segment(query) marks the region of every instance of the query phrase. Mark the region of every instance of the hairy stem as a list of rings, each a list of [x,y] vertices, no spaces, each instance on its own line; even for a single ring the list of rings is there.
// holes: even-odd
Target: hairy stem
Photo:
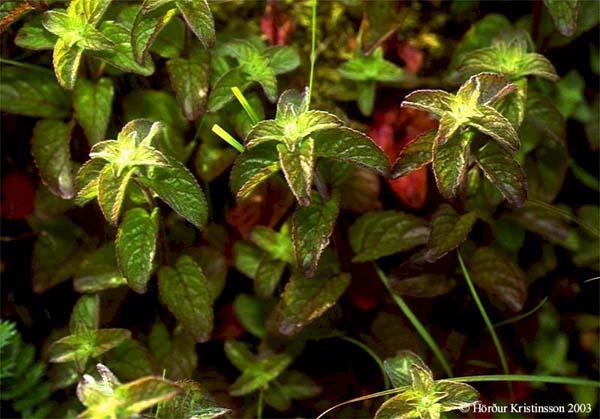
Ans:
[[[311,43],[310,66],[309,81],[307,99],[306,105],[307,109],[310,108],[310,104],[311,100],[313,84],[315,61],[316,63],[316,41],[317,19],[317,6],[318,0],[312,0],[312,8],[311,31]]]

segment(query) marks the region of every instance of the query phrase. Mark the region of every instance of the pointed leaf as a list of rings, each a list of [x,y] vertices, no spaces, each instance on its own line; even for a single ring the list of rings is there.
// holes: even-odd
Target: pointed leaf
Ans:
[[[435,115],[440,116],[449,110],[451,105],[455,100],[453,95],[442,90],[419,90],[411,92],[409,95],[407,95],[402,103],[402,107],[408,107],[432,113]]]
[[[69,324],[70,333],[76,334],[78,332],[83,332],[93,330],[99,328],[100,314],[100,301],[98,295],[85,295],[79,298],[72,311]]]
[[[415,364],[428,371],[428,369],[423,360],[411,351],[405,350],[403,351],[399,351],[394,357],[385,359],[384,366],[386,372],[390,379],[393,386],[395,387],[410,386],[412,383],[412,377],[410,371],[410,367]]]
[[[225,354],[230,362],[237,368],[242,371],[248,369],[250,369],[255,361],[255,356],[250,350],[248,344],[240,341],[233,340],[229,340],[225,342],[224,348]]]
[[[439,191],[445,198],[451,200],[455,198],[460,185],[466,175],[467,165],[467,153],[470,142],[470,138],[468,134],[462,134],[451,137],[448,141],[443,144],[434,143],[433,152],[433,169]]]
[[[254,290],[256,295],[262,298],[266,298],[272,296],[280,281],[282,275],[286,267],[286,263],[279,260],[272,259],[267,255],[263,255],[254,275]]]
[[[95,144],[105,139],[107,127],[110,119],[112,103],[114,92],[112,80],[108,78],[102,78],[98,82],[94,82],[84,79],[79,79],[74,89],[73,100],[73,104],[77,121],[83,128],[90,145]]]
[[[121,408],[116,416],[127,417],[143,411],[155,405],[175,397],[182,390],[176,384],[164,379],[155,377],[147,377],[119,386],[115,390],[115,394],[121,403]]]
[[[167,62],[167,70],[174,90],[181,108],[187,119],[191,121],[198,119],[204,110],[208,96],[209,82],[209,74],[210,66],[208,53],[201,50],[188,59],[180,58],[173,59]]]
[[[19,30],[14,40],[15,44],[21,48],[35,50],[48,50],[53,49],[57,39],[55,35],[47,31],[41,24],[42,16],[38,16],[24,23],[24,25]]]
[[[402,149],[396,161],[392,170],[392,177],[397,178],[403,176],[420,168],[432,162],[432,155],[433,143],[436,133],[437,132],[434,130],[421,135],[417,137]]]
[[[0,86],[0,110],[10,113],[34,117],[62,119],[70,116],[71,101],[69,93],[60,87],[52,73],[48,71],[24,71],[20,68],[14,66],[2,65],[2,82]]]
[[[206,223],[208,215],[207,203],[204,194],[195,178],[184,165],[174,158],[167,157],[168,163],[168,167],[154,167],[149,171],[147,176],[141,178],[142,182],[147,186],[155,193],[176,212],[188,221],[199,228]]]
[[[230,387],[230,394],[233,396],[242,396],[253,392],[264,387],[280,375],[292,362],[292,357],[286,353],[271,355],[266,358],[256,360],[250,368],[244,370],[242,374]]]
[[[242,92],[254,81],[239,67],[235,67],[225,73],[216,81],[211,90],[208,102],[208,111],[215,112],[223,108],[226,104],[234,99],[234,97],[231,88],[238,87]]]
[[[117,225],[119,216],[129,181],[136,169],[131,169],[120,174],[119,176],[115,175],[113,169],[110,164],[107,164],[100,173],[98,180],[98,201],[103,214],[106,220],[113,225]]]
[[[353,164],[369,168],[384,176],[389,175],[389,161],[385,153],[375,144],[371,138],[364,134],[351,128],[343,127],[329,129],[320,131],[311,134],[314,139],[314,153],[316,157],[332,158],[338,160],[347,161]]]
[[[55,120],[39,120],[34,127],[31,142],[32,154],[39,171],[43,183],[47,185],[51,192],[64,199],[70,199],[74,197],[75,193],[75,189],[73,171],[70,153],[70,143],[73,124]]]
[[[135,291],[139,293],[144,293],[146,289],[153,268],[152,264],[156,250],[156,245],[159,221],[159,211],[156,207],[150,215],[143,208],[135,208],[128,210],[119,226],[116,241],[117,258],[121,272],[127,280],[130,287]]]
[[[273,70],[275,74],[283,74],[291,71],[297,68],[300,64],[300,57],[294,48],[289,46],[284,46],[278,45],[267,49],[265,53],[270,60],[270,66]]]
[[[543,0],[553,20],[556,27],[563,36],[573,36],[577,28],[577,20],[578,16],[579,0]]]
[[[358,107],[362,114],[366,116],[371,115],[375,103],[376,89],[376,84],[373,80],[359,83],[358,88]]]
[[[496,140],[501,145],[511,152],[515,152],[519,150],[520,145],[520,141],[517,133],[510,122],[501,114],[493,108],[489,106],[482,106],[478,108],[480,115],[469,118],[468,126],[469,125],[473,127]]]
[[[477,162],[484,174],[500,191],[510,204],[516,207],[522,206],[527,197],[527,179],[523,170],[513,156],[497,144],[490,142],[477,152]]]
[[[408,419],[421,417],[418,410],[417,411],[419,401],[412,391],[405,391],[384,402],[379,408],[375,414],[374,419]]]
[[[69,46],[61,39],[59,38],[54,46],[53,59],[53,65],[57,79],[62,87],[69,90],[73,89],[76,79],[82,55],[83,49],[76,44]]]
[[[359,218],[356,223],[351,226],[349,233],[351,246],[356,254],[353,259],[354,262],[362,262],[369,261],[410,249],[416,246],[426,243],[429,236],[429,229],[425,221],[410,214],[398,211],[370,212]]]
[[[175,0],[176,5],[182,14],[188,26],[201,42],[205,48],[209,48],[213,46],[215,41],[215,33],[214,20],[207,0]]]
[[[189,333],[193,335],[198,342],[209,341],[213,327],[213,314],[212,301],[205,276],[200,267],[188,256],[183,256],[178,259],[175,268],[169,267],[161,267],[158,274],[159,278],[159,286],[161,298],[170,310]]]
[[[462,242],[466,240],[477,218],[477,214],[473,212],[467,213],[460,216],[457,213],[450,205],[443,203],[432,216],[431,225],[431,233],[424,258],[429,262],[433,262],[442,257],[459,246]]]
[[[153,0],[145,0],[142,4],[133,22],[131,30],[131,42],[133,57],[138,63],[143,65],[147,58],[149,50],[161,31],[171,20],[177,14],[177,10],[171,1],[163,2],[157,2]]]
[[[247,198],[254,190],[257,186],[279,170],[280,166],[278,153],[273,144],[266,143],[246,150],[237,157],[231,172],[230,183],[231,189],[235,194],[238,200]]]
[[[98,192],[98,179],[102,171],[107,163],[101,159],[91,159],[83,165],[82,165],[77,174],[75,181],[77,191],[77,195],[75,201],[77,205],[82,206],[97,197]]]
[[[521,310],[527,298],[527,285],[525,277],[519,268],[507,259],[498,251],[489,247],[478,248],[469,261],[469,270],[473,278],[475,284],[516,312]]]
[[[339,194],[335,193],[331,198],[324,202],[320,197],[314,193],[310,205],[306,207],[298,207],[292,218],[292,235],[294,247],[294,251],[297,265],[304,271],[307,276],[312,277],[316,270],[321,254],[328,244],[332,233],[334,224],[339,212]]]
[[[461,383],[448,380],[439,380],[435,382],[435,391],[448,394],[440,402],[442,406],[442,411],[461,410],[467,408],[475,403],[479,400],[479,393],[471,386],[465,383]]]
[[[264,120],[254,125],[246,137],[245,142],[246,148],[250,148],[269,141],[278,141],[282,142],[285,138],[285,132],[279,120]]]
[[[74,279],[74,287],[77,292],[84,293],[92,293],[104,290],[118,287],[127,283],[126,279],[122,276],[117,265],[115,250],[115,246],[113,242],[109,242],[88,254],[84,257]]]
[[[275,331],[282,335],[289,336],[296,334],[308,324],[315,320],[336,303],[349,285],[350,279],[350,274],[340,274],[336,276],[318,276],[314,278],[306,278],[297,275],[293,275],[285,288],[280,301],[271,314],[267,323],[270,330]]]
[[[285,176],[287,182],[290,188],[300,205],[310,205],[310,191],[311,191],[314,166],[314,140],[309,137],[302,142],[294,151],[290,151],[285,144],[278,144],[277,147],[279,158],[280,166]]]

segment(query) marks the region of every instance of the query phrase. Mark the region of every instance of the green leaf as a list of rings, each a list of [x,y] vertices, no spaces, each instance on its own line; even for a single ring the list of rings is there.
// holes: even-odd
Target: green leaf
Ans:
[[[213,401],[208,392],[203,387],[196,383],[191,381],[183,381],[178,384],[183,388],[183,393],[170,400],[165,403],[161,403],[160,408],[156,410],[156,419],[188,418],[186,419],[211,419],[224,416],[231,412],[229,409],[220,407]]]
[[[371,54],[366,56],[362,54],[342,64],[338,71],[343,78],[358,81],[382,81],[393,82],[401,80],[403,76],[403,70],[391,62],[387,61],[383,58],[383,50],[380,46]]]
[[[516,207],[522,206],[527,197],[527,179],[523,170],[513,156],[497,144],[489,142],[479,150],[476,155],[476,159],[477,163],[486,177],[497,187],[510,204]]]
[[[131,417],[153,406],[170,400],[181,392],[181,387],[176,384],[164,379],[156,377],[145,377],[126,384],[121,384],[117,381],[112,383],[106,379],[97,383],[93,377],[86,375],[79,384],[77,393],[80,400],[88,408],[78,416],[90,419],[104,417]],[[105,368],[102,364],[98,364],[98,369]]]
[[[307,98],[307,91],[301,92],[294,89],[287,89],[280,96],[277,105],[276,120],[284,120],[296,117],[304,112],[308,111],[306,102]]]
[[[133,175],[136,169],[133,168],[116,176],[111,165],[105,165],[100,174],[98,180],[98,201],[103,214],[106,220],[113,225],[117,225],[119,216],[129,181]]]
[[[524,276],[519,267],[508,260],[501,253],[490,247],[483,247],[477,249],[469,262],[469,270],[476,285],[506,305],[513,311],[517,312],[521,310],[527,299],[527,284]]]
[[[265,298],[272,296],[272,295],[280,281],[282,275],[286,267],[286,263],[282,261],[271,259],[268,255],[264,255],[261,260],[254,275],[254,290],[256,295],[260,297]]]
[[[85,79],[80,79],[75,86],[73,97],[73,105],[75,112],[75,116],[78,122],[83,128],[90,145],[95,144],[105,139],[106,132],[110,118],[114,91],[112,80],[109,78],[103,78],[96,82],[89,81]]]
[[[566,136],[566,123],[559,110],[554,104],[552,99],[536,91],[529,91],[527,97],[526,113],[524,121],[520,131],[522,132],[528,128],[527,125],[531,126],[533,130],[537,130],[556,142],[563,143]]]
[[[77,174],[75,182],[77,194],[75,201],[77,205],[82,206],[88,202],[96,198],[98,191],[98,179],[102,171],[106,165],[105,161],[101,159],[90,159],[89,161],[82,165]]]
[[[127,211],[119,227],[116,240],[117,259],[122,273],[131,288],[138,293],[144,293],[147,287],[147,283],[150,278],[153,266],[152,265],[156,250],[156,246],[159,224],[159,211],[157,207],[150,214],[141,208],[134,208]]]
[[[49,362],[60,363],[75,361],[77,367],[80,372],[84,370],[88,359],[97,357],[112,349],[131,336],[131,331],[124,329],[99,329],[82,331],[65,337],[56,341],[49,347]]]
[[[99,22],[106,11],[112,0],[73,0],[69,3],[68,12],[70,16],[79,16],[85,19],[86,22],[94,25]]]
[[[134,57],[132,47],[130,32],[130,28],[120,23],[112,21],[104,21],[100,26],[101,33],[115,45],[111,50],[103,51],[90,51],[90,53],[118,69],[125,72],[132,72],[144,76],[148,76],[154,73],[154,65],[151,59],[146,60],[143,64],[139,64]]]
[[[237,199],[241,200],[250,196],[257,186],[279,170],[280,166],[278,153],[273,144],[266,143],[258,146],[247,149],[238,156],[231,171],[230,180],[231,189],[235,194]]]
[[[292,362],[292,357],[286,353],[281,353],[268,356],[264,358],[255,360],[251,366],[243,371],[242,375],[230,386],[230,393],[233,396],[242,396],[253,392],[265,386],[279,376]]]
[[[74,287],[77,292],[84,293],[91,293],[118,287],[127,283],[126,279],[122,276],[117,265],[115,246],[113,242],[109,242],[84,257],[74,279]]]
[[[378,212],[372,212],[362,216],[350,228],[349,233],[350,243],[355,253],[354,262],[363,262],[373,260],[399,252],[407,250],[427,242],[429,235],[429,229],[425,221],[410,214],[398,211],[382,211]]]
[[[71,113],[71,105],[70,94],[64,90],[57,84],[54,76],[48,71],[43,70],[35,71],[24,71],[20,67],[2,65],[2,82],[0,86],[0,111],[34,117],[60,119],[69,117]]]
[[[150,345],[159,364],[159,370],[166,371],[166,377],[173,379],[181,380],[186,379],[192,375],[198,364],[198,357],[196,351],[196,339],[186,331],[182,325],[177,325],[173,331],[172,340],[167,328],[153,327],[150,338],[151,340]],[[157,339],[164,339],[164,342],[156,342]],[[156,332],[161,330],[163,329],[162,333],[158,334]],[[158,350],[157,344],[163,346]]]
[[[211,90],[208,102],[208,111],[215,112],[222,108],[235,97],[234,96],[230,88],[237,87],[243,92],[253,81],[240,67],[235,67],[225,73],[216,81]]]
[[[158,274],[159,278],[159,286],[161,298],[166,304],[169,309],[190,334],[199,342],[209,341],[213,327],[213,318],[212,299],[209,292],[206,278],[200,267],[188,256],[183,256],[178,259],[175,267],[161,267]]]
[[[73,276],[79,266],[81,255],[78,240],[82,233],[80,228],[74,224],[66,217],[58,217],[35,229],[40,233],[33,247],[32,266],[32,285],[34,292],[41,293]]]
[[[477,219],[477,214],[473,212],[467,213],[459,216],[455,210],[450,205],[443,203],[432,216],[431,225],[431,233],[424,257],[427,262],[433,262],[442,257],[459,246],[462,242],[466,240],[473,226]]]
[[[392,170],[392,178],[398,178],[418,169],[432,162],[433,160],[432,154],[433,144],[436,132],[434,130],[418,136],[401,150]]]
[[[553,20],[556,27],[563,36],[570,36],[574,35],[577,28],[577,21],[579,4],[579,0],[543,0]]]
[[[168,157],[168,167],[154,167],[149,170],[147,175],[141,178],[142,183],[146,185],[176,212],[192,224],[199,228],[206,223],[208,215],[208,210],[205,196],[195,178],[184,165],[174,158]]]
[[[479,115],[470,118],[468,124],[497,141],[501,145],[509,151],[514,152],[518,151],[520,146],[519,138],[517,133],[510,122],[496,110],[490,106],[480,106],[478,109]]]
[[[442,90],[418,90],[412,92],[405,97],[401,105],[403,107],[408,107],[431,113],[437,116],[439,116],[448,111],[455,99],[454,99],[453,95]]]
[[[57,39],[55,35],[47,31],[42,25],[42,16],[37,16],[32,19],[24,23],[24,24],[19,30],[14,40],[15,44],[21,48],[35,50],[48,50],[53,49]]]
[[[323,251],[328,245],[339,210],[339,203],[340,199],[339,194],[336,193],[326,201],[322,200],[317,194],[313,194],[310,205],[306,207],[298,207],[292,218],[292,239],[294,247],[294,252],[297,265],[304,271],[307,276],[312,277],[316,270],[318,262]]]
[[[74,87],[83,51],[83,48],[76,44],[69,46],[60,37],[54,46],[53,59],[53,63],[55,74],[60,85],[66,89],[70,90]]]
[[[224,347],[225,354],[230,362],[237,368],[242,371],[245,370],[250,369],[255,361],[255,356],[250,350],[248,344],[240,341],[232,340],[226,340]]]
[[[203,142],[199,147],[196,154],[195,165],[196,174],[205,182],[210,182],[222,174],[231,166],[238,154],[237,151],[229,147],[227,148],[207,142]]]
[[[250,233],[250,240],[265,252],[275,259],[290,263],[293,261],[293,251],[288,229],[287,226],[282,227],[280,232],[276,232],[268,227],[260,226],[256,226]]]
[[[457,410],[461,410],[461,411],[478,402],[479,398],[479,393],[471,386],[465,383],[455,382],[451,380],[439,380],[435,382],[435,391],[446,395],[440,402],[442,412]]]
[[[329,158],[349,162],[355,165],[362,166],[371,169],[384,176],[388,176],[389,172],[389,161],[385,153],[375,144],[371,138],[359,131],[345,127],[340,127],[323,130],[312,134],[314,140],[314,153],[316,157]]]
[[[214,300],[220,295],[225,286],[228,269],[227,262],[224,255],[219,251],[207,246],[203,246],[190,252],[203,271],[207,281],[210,297]]]
[[[100,318],[100,301],[98,295],[85,295],[79,298],[72,311],[69,324],[69,328],[71,333],[75,334],[79,332],[83,332],[98,329]]]
[[[467,157],[468,147],[470,143],[470,135],[467,133],[460,135],[455,135],[443,144],[434,143],[433,150],[433,170],[438,188],[443,197],[449,200],[455,199],[458,189],[466,175],[467,167]]]
[[[423,370],[428,370],[428,368],[420,357],[413,352],[408,350],[404,350],[398,352],[394,357],[385,359],[384,364],[385,372],[389,377],[394,388],[405,386],[409,386],[412,384],[411,365],[419,365]]]
[[[314,140],[310,137],[302,142],[296,149],[292,151],[284,144],[278,144],[277,149],[279,156],[279,163],[288,184],[290,188],[300,205],[306,206],[310,204],[310,191],[311,191],[314,166]]]
[[[154,361],[148,349],[139,342],[133,339],[127,339],[118,346],[106,354],[103,359],[106,365],[117,375],[122,379],[127,380],[134,380],[146,376],[154,374]]]
[[[213,17],[208,4],[207,0],[175,0],[175,3],[183,16],[188,26],[201,42],[205,48],[209,48],[213,46],[215,41],[215,30]]]
[[[358,83],[358,103],[359,109],[363,115],[367,116],[372,113],[375,101],[376,91],[376,83],[373,81],[369,81],[365,82]]]
[[[272,307],[272,305],[250,294],[238,294],[233,303],[236,316],[246,331],[259,338],[266,338],[267,332],[265,325],[267,317]]]
[[[296,334],[307,325],[322,315],[337,302],[350,283],[350,275],[343,273],[335,276],[323,275],[318,275],[314,278],[306,278],[296,275],[292,275],[282,294],[281,299],[269,317],[267,324],[269,329],[282,335],[289,336]]]
[[[147,58],[149,50],[161,31],[171,20],[176,15],[177,10],[171,1],[165,2],[156,2],[153,0],[144,0],[134,19],[131,30],[131,43],[133,56],[138,63],[143,65]]]
[[[55,120],[39,120],[34,127],[31,142],[31,148],[34,159],[42,180],[48,187],[51,192],[64,199],[72,199],[75,195],[75,187],[72,164],[70,157],[70,143],[73,124]]]
[[[278,45],[266,49],[265,53],[269,59],[269,63],[275,74],[283,74],[291,71],[297,68],[300,64],[300,58],[295,49],[289,46],[282,46]]]
[[[173,59],[167,62],[167,70],[174,90],[181,108],[187,119],[191,121],[198,119],[204,111],[208,95],[209,83],[210,57],[207,52],[198,49],[189,59],[181,58]]]
[[[405,391],[384,402],[379,408],[375,414],[374,419],[387,419],[410,418],[424,417],[430,419],[439,419],[439,414],[436,416],[428,414],[421,416],[417,410],[418,397],[416,397],[412,391]]]
[[[160,121],[166,126],[177,132],[182,132],[188,130],[188,124],[178,105],[176,98],[171,94],[163,90],[135,90],[130,93],[126,97],[123,104],[125,119],[129,121],[141,118],[153,121]]]

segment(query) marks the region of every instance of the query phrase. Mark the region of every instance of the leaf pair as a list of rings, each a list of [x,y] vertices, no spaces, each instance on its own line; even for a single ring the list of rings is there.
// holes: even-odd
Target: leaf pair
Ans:
[[[71,334],[56,341],[50,347],[50,362],[62,363],[69,362],[74,362],[79,372],[84,372],[89,358],[95,358],[114,348],[130,337],[131,333],[126,329],[98,329],[99,321],[99,299],[97,295],[85,295],[80,298],[76,304],[71,315],[70,326]]]
[[[416,91],[408,95],[402,105],[430,112],[437,116],[440,121],[438,130],[421,135],[402,150],[394,166],[393,177],[399,177],[426,165],[432,163],[437,185],[440,192],[446,199],[453,199],[457,197],[459,189],[464,183],[467,171],[472,159],[479,165],[486,176],[502,193],[513,206],[521,206],[526,198],[527,186],[523,171],[512,155],[520,148],[519,138],[512,124],[493,107],[498,102],[514,91],[515,86],[506,82],[503,76],[490,73],[482,73],[472,77],[461,86],[457,94],[453,95],[443,91],[429,90]],[[475,150],[471,150],[471,144],[478,132],[490,137],[493,141],[489,141]]]
[[[417,355],[409,351],[401,351],[394,357],[385,360],[384,365],[385,370],[391,380],[394,387],[409,387],[406,390],[384,402],[375,414],[375,419],[394,418],[420,418],[439,419],[442,413],[467,408],[477,402],[479,398],[478,392],[468,384],[447,380],[434,380],[431,371]]]
[[[391,62],[384,59],[383,54],[383,49],[380,47],[369,55],[360,55],[345,62],[338,70],[341,76],[346,79],[355,81],[358,86],[358,105],[361,112],[367,116],[372,113],[375,100],[376,86],[376,82],[395,82],[401,80],[404,74],[403,70]]]
[[[383,175],[388,173],[388,160],[384,153],[365,135],[349,128],[342,127],[342,122],[335,116],[326,112],[308,110],[306,104],[306,95],[289,89],[282,94],[278,102],[276,119],[258,122],[248,134],[245,141],[246,149],[236,160],[231,176],[231,186],[238,199],[247,198],[259,184],[278,171],[282,171],[290,188],[301,205],[309,206],[316,159],[320,157],[341,160],[368,167]]]
[[[74,87],[82,55],[85,50],[107,51],[114,47],[115,42],[96,28],[110,4],[110,0],[72,0],[67,9],[55,9],[45,12],[42,23],[45,29],[58,37],[54,46],[53,61],[56,76],[61,86],[69,90]]]
[[[259,83],[268,99],[273,103],[277,97],[277,75],[287,73],[298,67],[300,63],[300,58],[294,49],[286,46],[264,47],[262,41],[254,42],[246,40],[233,40],[217,49],[216,53],[219,58],[232,57],[237,61],[238,65],[221,74],[214,84],[211,93],[208,104],[209,111],[214,112],[220,109],[233,99],[231,88],[238,87],[242,92],[255,82]]]
[[[79,399],[87,409],[77,417],[81,418],[100,419],[109,418],[113,419],[134,416],[153,406],[171,399],[180,394],[183,388],[172,382],[161,378],[148,376],[122,385],[112,372],[105,366],[97,363],[97,369],[101,379],[97,380],[88,374],[84,375],[77,387],[77,395]]]
[[[105,218],[112,224],[117,224],[130,181],[135,178],[136,185],[157,195],[174,210],[198,228],[206,222],[207,210],[205,198],[195,178],[180,162],[163,154],[152,145],[155,138],[161,134],[162,124],[140,119],[130,122],[121,130],[117,140],[109,140],[101,142],[92,147],[90,154],[91,159],[82,166],[77,176],[77,184],[78,188],[77,203],[82,205],[91,200],[97,198]]]

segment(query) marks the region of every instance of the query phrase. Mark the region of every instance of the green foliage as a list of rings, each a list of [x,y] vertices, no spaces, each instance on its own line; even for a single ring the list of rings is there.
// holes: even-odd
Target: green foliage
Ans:
[[[477,402],[479,398],[478,392],[468,384],[447,380],[434,380],[431,371],[418,356],[409,351],[404,351],[385,361],[385,369],[395,387],[407,386],[408,388],[383,403],[375,414],[375,418],[415,417],[436,419],[442,417],[440,413],[467,408]]]
[[[34,346],[24,342],[14,323],[3,319],[0,323],[0,357],[3,363],[0,368],[1,392],[0,400],[11,402],[12,409],[27,418],[44,418],[50,416],[55,406],[50,400],[51,394],[51,386],[46,380],[45,374],[46,366],[42,363],[36,361],[36,351]]]
[[[545,381],[570,385],[551,394],[593,406],[596,394],[573,386],[590,382],[575,377],[483,376],[453,378],[453,374],[481,374],[485,369],[575,376],[597,374],[598,327],[586,297],[595,288],[599,268],[600,209],[595,203],[599,185],[592,163],[598,150],[598,96],[592,79],[598,72],[598,49],[593,45],[600,13],[597,2],[551,1],[511,10],[510,20],[489,3],[362,1],[324,2],[228,2],[200,0],[143,0],[124,2],[105,0],[47,0],[0,3],[2,45],[0,99],[4,145],[0,210],[3,222],[3,314],[26,326],[33,345],[25,344],[11,321],[0,322],[0,343],[3,410],[27,417],[113,417],[196,418],[285,416],[310,417],[357,389],[365,401],[383,384],[389,397],[380,407],[369,402],[338,416],[437,418],[476,403],[480,395],[464,382],[498,380]],[[486,349],[473,358],[474,347],[490,348],[476,310],[480,309],[500,359]],[[425,359],[450,378],[435,381],[427,364],[410,350],[420,348]],[[484,400],[506,402],[509,396],[488,385]],[[353,342],[369,354],[340,350],[341,338]],[[366,369],[377,367],[391,379],[374,380]],[[499,340],[513,328],[519,327],[519,339]],[[540,385],[528,395],[535,402],[544,399]],[[526,318],[540,309],[537,323]],[[35,361],[36,350],[50,365]]]

